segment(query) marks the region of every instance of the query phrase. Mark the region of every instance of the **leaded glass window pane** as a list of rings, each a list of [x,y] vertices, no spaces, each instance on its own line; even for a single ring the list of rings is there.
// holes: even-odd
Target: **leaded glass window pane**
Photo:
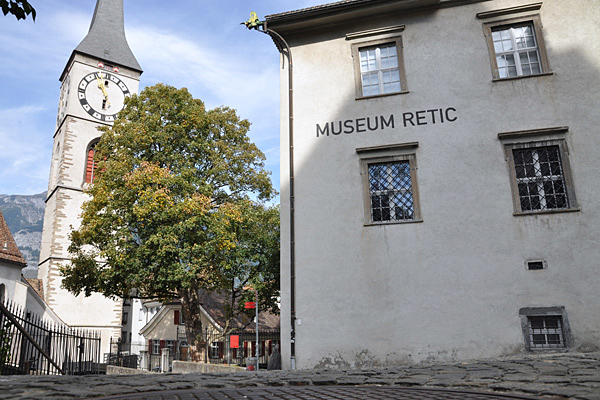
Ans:
[[[369,185],[371,204],[371,216],[373,222],[400,221],[412,220],[415,218],[414,213],[414,204],[411,175],[411,171],[409,161],[400,161],[395,162],[371,164],[368,166],[369,174]]]

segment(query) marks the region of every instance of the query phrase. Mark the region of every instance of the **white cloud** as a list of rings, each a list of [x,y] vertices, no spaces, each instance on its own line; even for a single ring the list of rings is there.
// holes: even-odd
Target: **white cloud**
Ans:
[[[197,97],[205,101],[209,107],[221,105],[229,105],[239,110],[243,110],[249,114],[277,105],[278,97],[274,100],[272,94],[278,92],[277,79],[279,70],[271,63],[244,59],[244,55],[250,53],[242,48],[210,46],[181,36],[174,32],[164,31],[148,26],[139,26],[128,29],[128,39],[147,76],[142,78],[151,85],[158,81],[176,86],[185,86]],[[274,50],[273,61],[278,56]]]
[[[47,109],[43,106],[27,106],[16,108],[0,110],[0,119],[3,123],[0,127],[0,161],[0,174],[2,178],[0,182],[0,193],[9,194],[34,194],[46,190],[47,186],[51,146],[51,140],[39,140],[43,136],[51,137],[51,135],[38,131],[36,121]]]

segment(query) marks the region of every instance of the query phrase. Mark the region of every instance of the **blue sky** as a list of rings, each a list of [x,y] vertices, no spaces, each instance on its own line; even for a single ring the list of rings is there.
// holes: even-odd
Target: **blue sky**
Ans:
[[[269,0],[259,1],[237,0],[177,0],[170,2],[162,0],[124,0],[126,34],[131,48],[144,72],[141,78],[140,89],[160,82],[177,87],[187,87],[194,97],[202,99],[209,108],[226,105],[236,109],[241,116],[252,121],[250,137],[267,156],[266,166],[271,171],[274,185],[279,191],[279,53],[268,36],[246,29],[239,23],[248,19],[251,11],[256,11],[260,19],[265,15],[327,3],[323,0]],[[12,16],[0,16],[0,58],[2,65],[0,82],[0,194],[35,194],[47,190],[52,145],[60,87],[59,77],[73,50],[85,36],[88,31],[96,0],[29,0],[37,12],[36,22],[30,19],[18,21]]]

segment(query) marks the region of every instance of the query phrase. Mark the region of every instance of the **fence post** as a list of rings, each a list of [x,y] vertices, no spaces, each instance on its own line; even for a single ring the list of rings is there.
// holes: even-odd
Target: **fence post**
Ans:
[[[169,349],[166,347],[161,349],[160,368],[160,372],[169,372]]]

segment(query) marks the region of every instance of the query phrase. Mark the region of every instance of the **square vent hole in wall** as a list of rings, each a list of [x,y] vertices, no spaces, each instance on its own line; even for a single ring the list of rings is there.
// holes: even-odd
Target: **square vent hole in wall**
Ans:
[[[541,270],[545,269],[545,265],[544,261],[539,260],[536,260],[532,261],[527,261],[526,263],[528,271],[529,270]]]

